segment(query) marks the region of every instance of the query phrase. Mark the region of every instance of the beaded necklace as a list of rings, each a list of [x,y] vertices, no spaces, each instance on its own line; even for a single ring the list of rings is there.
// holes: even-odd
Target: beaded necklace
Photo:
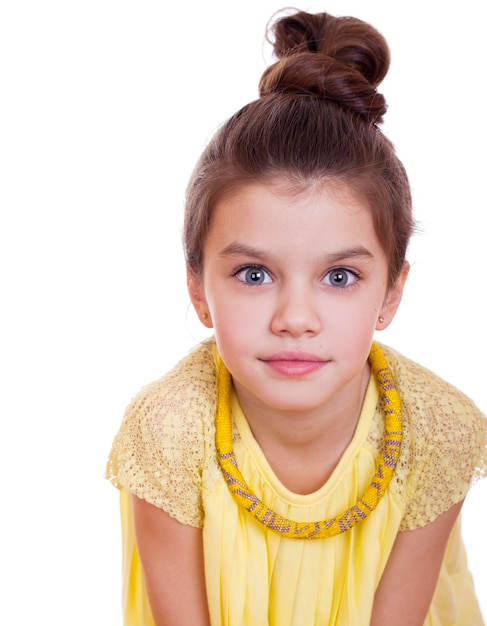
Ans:
[[[267,528],[289,538],[308,539],[327,538],[347,531],[366,518],[376,507],[383,496],[390,482],[399,458],[403,434],[401,401],[386,359],[380,347],[374,342],[370,352],[369,360],[380,390],[380,398],[385,416],[385,432],[384,449],[371,482],[359,500],[351,507],[339,515],[322,521],[298,522],[281,517],[261,501],[250,488],[239,470],[233,449],[232,420],[230,406],[231,376],[220,357],[217,357],[218,383],[218,395],[217,412],[215,421],[217,457],[224,476],[230,490],[237,502]]]

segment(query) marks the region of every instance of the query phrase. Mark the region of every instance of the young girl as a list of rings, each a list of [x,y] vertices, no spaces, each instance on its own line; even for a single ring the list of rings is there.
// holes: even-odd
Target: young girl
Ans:
[[[277,62],[266,70],[260,82],[260,98],[244,107],[222,126],[201,156],[188,187],[184,231],[189,294],[203,325],[214,330],[214,338],[200,345],[162,378],[143,389],[130,404],[112,450],[106,475],[121,490],[124,547],[125,625],[325,626],[448,625],[479,626],[482,622],[460,535],[459,513],[469,486],[487,472],[487,420],[467,397],[427,370],[373,339],[375,333],[389,326],[398,308],[408,273],[406,252],[413,225],[409,184],[404,169],[379,127],[387,105],[376,89],[388,70],[389,50],[381,34],[358,19],[300,12],[275,21],[272,33]]]

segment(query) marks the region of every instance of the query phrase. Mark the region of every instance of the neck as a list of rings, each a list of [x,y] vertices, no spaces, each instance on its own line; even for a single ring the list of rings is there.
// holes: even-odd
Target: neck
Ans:
[[[312,444],[316,437],[328,439],[340,438],[346,432],[354,431],[361,411],[370,377],[370,367],[367,363],[361,374],[348,383],[338,394],[317,407],[281,409],[266,405],[240,385],[237,381],[233,381],[234,389],[243,412],[257,441],[262,437],[274,439],[291,448]]]
[[[318,482],[321,486],[333,470],[351,441],[356,429],[370,376],[370,368],[367,364],[361,376],[354,380],[341,392],[339,397],[332,399],[324,405],[308,410],[281,410],[262,404],[235,381],[234,386],[237,397],[254,437],[272,468],[285,485],[290,488],[290,480],[284,480],[283,474],[290,474],[301,466],[309,467],[316,463],[316,475],[308,473],[311,483]],[[294,485],[293,491],[309,491],[309,484],[299,489]]]
[[[367,518],[381,500],[391,481],[400,455],[403,437],[403,426],[401,400],[386,359],[379,345],[374,343],[370,352],[370,361],[378,386],[381,403],[388,408],[385,412],[385,432],[383,453],[377,463],[372,481],[353,506],[329,519],[314,521],[298,522],[282,517],[267,506],[252,490],[238,468],[233,447],[232,424],[230,408],[231,378],[222,361],[218,359],[218,390],[217,409],[215,419],[215,438],[217,458],[230,491],[237,502],[257,520],[269,529],[289,538],[308,539],[332,537],[350,529]]]

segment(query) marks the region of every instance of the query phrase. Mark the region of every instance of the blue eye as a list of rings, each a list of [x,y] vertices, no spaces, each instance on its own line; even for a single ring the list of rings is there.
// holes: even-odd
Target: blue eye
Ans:
[[[342,268],[334,268],[327,273],[324,278],[323,281],[325,284],[341,288],[350,286],[355,283],[356,283],[359,277],[356,273],[348,269]]]
[[[249,285],[260,285],[270,283],[271,279],[268,273],[263,268],[255,266],[257,267],[249,267],[243,268],[239,270],[235,273],[236,278],[241,281]]]

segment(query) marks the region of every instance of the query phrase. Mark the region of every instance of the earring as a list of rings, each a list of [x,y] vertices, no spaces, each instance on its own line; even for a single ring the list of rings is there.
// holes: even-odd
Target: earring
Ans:
[[[205,312],[200,315],[201,319],[207,319],[208,317],[208,313]]]
[[[383,316],[379,316],[378,321],[380,322],[378,323],[382,323],[384,322],[384,318]]]

